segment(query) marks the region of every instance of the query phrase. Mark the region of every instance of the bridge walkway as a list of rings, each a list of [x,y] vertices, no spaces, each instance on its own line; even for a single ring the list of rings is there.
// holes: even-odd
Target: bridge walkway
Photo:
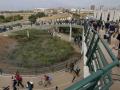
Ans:
[[[112,70],[112,74],[113,84],[110,89],[111,90],[120,90],[120,67],[114,67]],[[110,47],[112,51],[115,55],[117,58],[118,52],[119,51],[112,48],[115,47],[116,47],[116,43],[117,43],[116,37],[112,37],[111,40],[111,44],[109,44],[109,48]],[[103,38],[105,33],[105,30],[100,30],[99,34],[101,35],[101,38]]]

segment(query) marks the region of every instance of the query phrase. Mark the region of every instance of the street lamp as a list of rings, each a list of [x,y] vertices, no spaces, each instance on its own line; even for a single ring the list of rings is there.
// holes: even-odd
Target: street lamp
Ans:
[[[70,23],[70,29],[69,40],[70,42],[72,39],[72,27],[71,23],[72,17],[67,18],[69,19]]]

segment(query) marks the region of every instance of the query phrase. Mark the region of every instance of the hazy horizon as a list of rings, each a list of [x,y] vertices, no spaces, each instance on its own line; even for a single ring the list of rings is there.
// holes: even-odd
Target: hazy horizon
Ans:
[[[103,5],[107,7],[115,7],[120,6],[120,0],[82,0],[84,1],[78,0],[1,0],[0,3],[0,10],[28,10],[36,8],[55,8],[59,7],[70,8],[74,7],[72,8],[77,7],[89,7],[90,5],[94,5],[98,6]]]

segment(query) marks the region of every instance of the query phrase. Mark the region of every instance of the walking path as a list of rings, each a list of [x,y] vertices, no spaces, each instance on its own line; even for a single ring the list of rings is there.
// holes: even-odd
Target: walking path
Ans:
[[[42,86],[44,85],[39,86],[41,85],[38,85],[38,83],[40,80],[40,79],[43,75],[43,74],[35,76],[23,76],[23,84],[26,85],[27,81],[31,81],[34,82],[34,90],[54,90],[56,85],[57,86],[58,86],[60,90],[64,90],[64,88],[65,88],[72,84],[72,80],[73,76],[71,73],[63,71],[58,71],[58,72],[46,74],[49,75],[53,78],[52,83],[53,84],[47,87]],[[1,77],[0,75],[0,87],[2,87],[10,85],[11,88],[12,86],[11,87],[12,84],[12,80],[11,79],[12,75],[6,76],[2,75]],[[20,90],[25,90],[25,87],[24,89],[20,88]],[[79,80],[83,78],[79,77]],[[81,75],[82,77],[82,72]]]
[[[120,90],[120,67],[116,67],[112,69],[112,72],[113,84],[110,89],[111,90]],[[115,55],[117,58],[118,52],[119,51],[111,48],[115,47],[117,42],[116,37],[113,38],[112,36],[111,40],[111,44],[108,46],[110,47],[112,51]],[[101,36],[102,39],[104,34],[105,34],[105,30],[100,30],[100,32],[99,32]]]

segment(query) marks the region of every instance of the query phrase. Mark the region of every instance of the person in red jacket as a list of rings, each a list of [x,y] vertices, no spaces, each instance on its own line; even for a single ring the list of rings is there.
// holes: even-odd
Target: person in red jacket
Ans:
[[[24,86],[22,83],[22,76],[20,76],[18,72],[15,74],[16,81],[17,79],[17,83],[18,87],[20,84],[23,88]]]

